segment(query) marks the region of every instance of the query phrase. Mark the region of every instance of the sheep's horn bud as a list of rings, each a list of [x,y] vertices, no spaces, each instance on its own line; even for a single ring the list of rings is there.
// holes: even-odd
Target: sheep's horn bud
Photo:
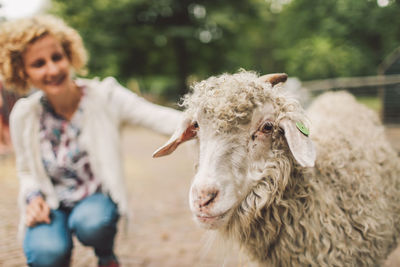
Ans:
[[[285,73],[274,73],[272,74],[267,74],[259,77],[258,79],[263,82],[267,82],[271,83],[272,86],[277,85],[275,84],[286,82],[288,75]]]

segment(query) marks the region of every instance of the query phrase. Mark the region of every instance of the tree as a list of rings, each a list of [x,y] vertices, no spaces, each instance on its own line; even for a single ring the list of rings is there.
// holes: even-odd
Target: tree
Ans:
[[[368,0],[296,0],[289,3],[279,15],[275,35],[279,47],[277,60],[281,60],[290,74],[298,76],[303,79],[317,79],[344,76],[376,75],[378,65],[382,62],[384,57],[397,47],[400,43],[400,7],[398,1],[391,1],[391,4],[383,8],[378,6],[376,1]]]
[[[225,72],[233,72],[241,68],[254,70],[261,73],[286,72],[291,76],[296,76],[304,80],[349,76],[374,75],[378,66],[389,53],[400,45],[400,0],[389,0],[387,7],[380,7],[375,0],[244,0],[240,1],[222,0],[207,1],[203,0],[86,0],[83,6],[80,0],[53,0],[53,11],[80,31],[91,55],[89,67],[92,76],[115,76],[123,82],[135,77],[143,88],[168,95],[173,99],[187,91],[188,80],[199,79]]]
[[[93,0],[87,0],[83,6],[81,1],[77,0],[64,1],[60,0],[53,0],[53,7],[52,12],[62,17],[80,31],[91,54],[90,68],[92,75],[109,75],[116,76],[125,81],[132,77],[174,77],[169,82],[169,92],[181,95],[187,91],[187,79],[192,75],[202,77],[228,70],[234,71],[241,67],[252,66],[250,58],[245,58],[249,51],[254,51],[254,45],[248,41],[260,41],[259,32],[261,26],[257,24],[257,19],[260,15],[257,8],[264,2],[260,0],[246,1],[230,1],[224,0],[206,1],[184,0],[133,0],[129,1]],[[252,59],[258,59],[255,55]]]

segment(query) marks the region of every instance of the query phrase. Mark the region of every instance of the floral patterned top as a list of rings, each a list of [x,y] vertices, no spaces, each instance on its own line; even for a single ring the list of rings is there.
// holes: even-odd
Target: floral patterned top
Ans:
[[[89,161],[88,155],[84,147],[79,143],[79,139],[81,131],[82,114],[85,106],[85,94],[83,94],[77,109],[70,121],[55,113],[50,103],[44,95],[40,101],[43,107],[43,111],[40,117],[40,130],[39,134],[40,140],[40,147],[43,165],[54,186],[57,195],[62,206],[69,208],[73,207],[76,203],[88,196],[100,190],[101,185],[99,180],[94,177]]]

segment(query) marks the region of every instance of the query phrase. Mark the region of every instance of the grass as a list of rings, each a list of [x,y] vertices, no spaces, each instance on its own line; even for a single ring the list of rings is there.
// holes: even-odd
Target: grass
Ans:
[[[372,109],[378,113],[380,112],[382,108],[382,104],[379,98],[377,97],[363,96],[361,97],[356,97],[359,102],[363,104]]]

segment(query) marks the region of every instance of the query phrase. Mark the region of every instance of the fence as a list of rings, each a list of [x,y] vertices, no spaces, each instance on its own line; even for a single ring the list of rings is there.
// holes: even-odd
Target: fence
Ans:
[[[385,75],[361,77],[340,78],[303,82],[302,86],[308,89],[308,91],[315,95],[327,90],[347,90],[365,101],[380,113],[382,121],[386,124],[400,124],[400,74],[393,74],[391,75]]]

